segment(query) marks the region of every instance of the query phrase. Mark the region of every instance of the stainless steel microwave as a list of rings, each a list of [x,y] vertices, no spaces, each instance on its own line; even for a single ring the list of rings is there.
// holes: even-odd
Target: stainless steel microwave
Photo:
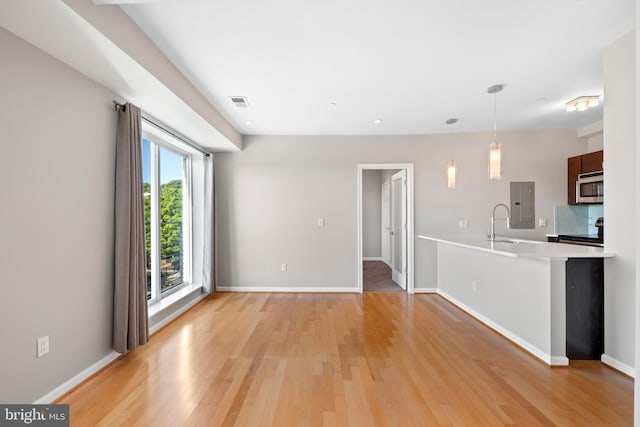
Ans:
[[[603,171],[597,171],[588,173],[580,174],[576,183],[576,199],[578,203],[603,203],[604,199],[604,188]]]

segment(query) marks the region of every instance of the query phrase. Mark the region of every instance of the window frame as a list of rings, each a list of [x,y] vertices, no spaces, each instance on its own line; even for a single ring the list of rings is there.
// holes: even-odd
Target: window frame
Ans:
[[[147,140],[149,144],[150,178],[150,229],[151,240],[150,244],[151,252],[151,295],[147,302],[148,306],[155,303],[193,283],[193,211],[192,174],[192,153],[185,149],[181,148],[181,143],[177,139],[174,143],[170,142],[173,138],[169,136],[161,136],[155,132],[150,132],[143,129],[140,142],[140,149],[142,150],[143,140]],[[182,239],[183,253],[182,258],[183,282],[165,291],[161,290],[160,255],[160,170],[161,166],[160,152],[161,148],[182,157],[183,162],[182,173],[183,186],[182,197]]]

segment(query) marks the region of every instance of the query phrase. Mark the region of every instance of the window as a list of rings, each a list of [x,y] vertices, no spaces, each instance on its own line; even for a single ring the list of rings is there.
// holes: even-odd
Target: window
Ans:
[[[155,136],[144,133],[141,143],[143,170],[145,228],[146,247],[147,300],[154,302],[191,282],[191,155]]]

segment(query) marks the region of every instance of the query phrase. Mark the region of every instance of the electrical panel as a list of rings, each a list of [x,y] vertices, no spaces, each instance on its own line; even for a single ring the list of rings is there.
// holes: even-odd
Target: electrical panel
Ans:
[[[535,229],[535,182],[510,182],[510,228],[515,229]]]

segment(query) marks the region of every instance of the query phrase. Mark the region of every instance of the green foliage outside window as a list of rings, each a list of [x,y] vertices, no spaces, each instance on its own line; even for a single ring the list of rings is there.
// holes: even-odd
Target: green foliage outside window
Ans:
[[[160,200],[160,247],[161,259],[169,262],[174,266],[173,270],[182,270],[181,266],[182,252],[182,194],[182,180],[173,180],[160,186],[161,195]]]
[[[182,180],[174,180],[160,185],[160,248],[161,270],[161,290],[182,282],[182,231],[183,209],[183,185]],[[150,195],[151,187],[149,183],[143,183],[144,199],[145,233],[148,275],[150,273],[151,237],[151,211],[150,207],[151,199]],[[150,275],[148,279],[150,285]]]

